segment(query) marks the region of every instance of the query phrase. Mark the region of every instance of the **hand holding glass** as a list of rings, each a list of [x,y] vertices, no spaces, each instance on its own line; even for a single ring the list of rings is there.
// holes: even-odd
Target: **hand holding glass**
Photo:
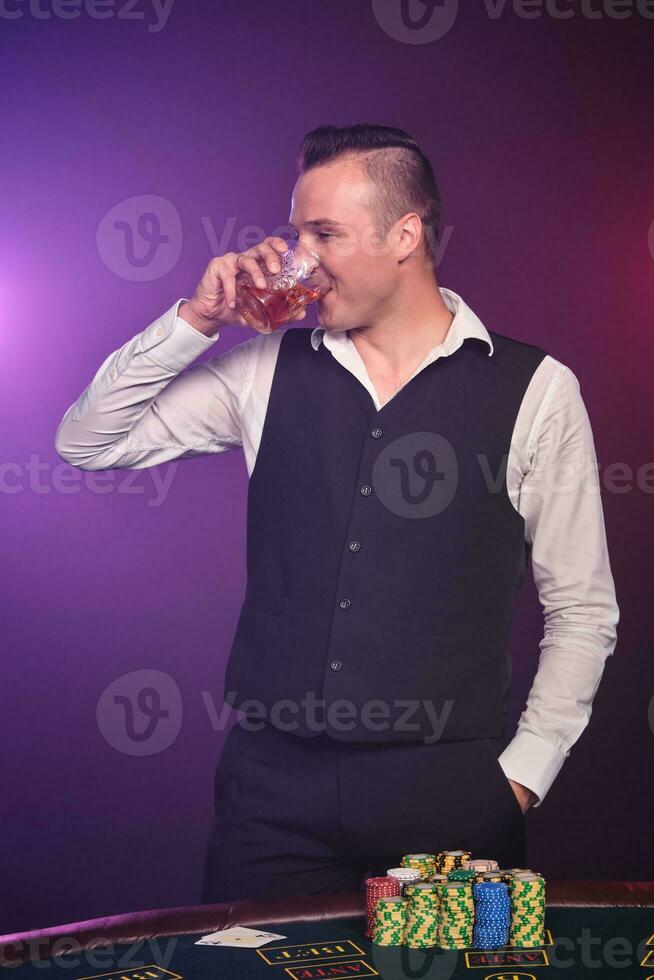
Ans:
[[[256,286],[251,276],[245,270],[236,276],[236,306],[241,315],[253,328],[262,333],[270,333],[292,317],[300,310],[326,294],[331,287],[329,276],[319,257],[298,240],[294,240],[289,243],[288,250],[279,256],[281,267],[280,272],[273,274],[269,272],[263,272],[266,283],[265,287]]]

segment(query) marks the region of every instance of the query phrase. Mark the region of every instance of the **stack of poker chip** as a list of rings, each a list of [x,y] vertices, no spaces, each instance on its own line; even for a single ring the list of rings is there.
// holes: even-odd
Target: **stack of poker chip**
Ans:
[[[365,880],[366,892],[366,926],[365,935],[369,938],[374,938],[375,912],[377,901],[382,898],[396,897],[400,895],[400,884],[396,879],[387,877],[372,877]]]
[[[476,881],[478,873],[474,869],[456,868],[447,873],[446,879],[450,881],[462,881],[472,883]]]
[[[446,874],[454,869],[463,867],[465,862],[471,860],[471,852],[460,850],[453,850],[451,851],[441,851],[436,856],[436,866],[435,870],[439,873]]]
[[[492,859],[477,858],[463,861],[461,867],[467,869],[472,869],[478,872],[498,871],[498,864],[496,860]]]
[[[503,882],[503,875],[501,871],[497,870],[497,871],[478,872],[476,880],[478,883],[485,882],[496,883]]]
[[[415,882],[411,882],[405,885],[403,889],[402,896],[410,900],[413,896],[418,885],[424,883],[421,881],[417,881]]]
[[[473,944],[474,948],[490,949],[503,946],[508,943],[511,924],[511,900],[507,884],[501,881],[493,882],[488,882],[473,884],[473,891],[475,903],[475,919],[473,933]]]
[[[408,854],[403,856],[401,860],[401,867],[420,871],[421,880],[427,880],[435,873],[436,869],[435,865],[436,859],[435,854],[425,853],[420,853],[416,854]]]
[[[378,898],[375,904],[373,928],[373,942],[380,946],[400,946],[404,944],[407,925],[407,907],[409,903],[408,899],[396,896]]]
[[[510,890],[515,876],[522,874],[531,874],[534,872],[524,869],[499,869],[497,873],[499,875],[499,879],[508,885]]]
[[[440,904],[437,890],[439,886],[430,882],[418,882],[411,884],[408,888],[409,893],[405,937],[404,941],[407,946],[423,948],[437,946],[440,924]]]
[[[466,882],[449,881],[444,884],[437,886],[441,902],[441,913],[438,931],[438,945],[442,948],[454,949],[470,947],[472,942],[474,915],[474,899],[471,885]]]
[[[445,883],[448,879],[447,875],[445,874],[436,873],[429,878],[430,883],[440,884]]]
[[[404,895],[406,886],[414,882],[421,880],[421,875],[419,870],[415,868],[404,867],[392,868],[387,870],[387,876],[396,879],[400,886],[400,895]]]
[[[524,948],[529,948],[542,945],[544,941],[545,897],[545,881],[542,876],[531,873],[514,874],[511,886],[511,918],[510,941],[513,946]]]

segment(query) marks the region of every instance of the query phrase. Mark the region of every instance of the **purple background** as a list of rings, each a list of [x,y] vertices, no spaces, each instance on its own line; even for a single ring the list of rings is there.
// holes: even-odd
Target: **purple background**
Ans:
[[[185,2],[177,0],[162,30],[145,0],[133,9],[146,19],[119,18],[122,0],[101,21],[82,8],[75,20],[50,15],[43,0],[16,19],[0,18],[3,53],[3,211],[0,276],[3,429],[4,651],[1,933],[111,913],[199,902],[202,861],[212,818],[212,778],[225,733],[213,729],[201,693],[210,692],[219,708],[224,667],[244,588],[246,472],[241,451],[134,472],[83,473],[65,465],[53,451],[56,426],[106,357],[192,289],[213,252],[205,228],[234,229],[221,251],[237,247],[238,231],[253,223],[270,233],[288,220],[296,150],[304,133],[321,123],[379,122],[412,131],[433,162],[451,235],[438,269],[440,283],[460,293],[489,329],[544,347],[576,373],[592,421],[601,473],[617,461],[632,469],[631,489],[603,492],[607,532],[621,615],[617,653],[609,660],[591,721],[541,808],[528,814],[529,864],[551,878],[651,878],[652,648],[649,620],[652,491],[635,486],[635,472],[652,460],[650,397],[653,281],[652,116],[654,22],[636,13],[618,20],[597,0],[598,17],[541,15],[528,20],[507,3],[501,16],[490,16],[483,4],[466,4],[445,36],[425,44],[409,44],[380,27],[370,2]],[[109,683],[138,668],[166,671],[180,688],[183,714],[179,735],[166,750],[143,758],[118,751],[105,740],[95,719],[98,700]],[[168,249],[182,251],[163,276],[133,282],[120,239],[95,241],[102,218],[118,203],[142,195],[161,195],[178,211],[183,235],[173,229]],[[530,581],[523,589],[511,636],[515,678],[507,738],[511,736],[536,668],[543,618]],[[215,356],[251,334],[234,326],[206,356]]]

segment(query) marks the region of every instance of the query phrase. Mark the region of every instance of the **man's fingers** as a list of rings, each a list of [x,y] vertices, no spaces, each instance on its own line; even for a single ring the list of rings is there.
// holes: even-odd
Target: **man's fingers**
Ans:
[[[249,253],[241,253],[238,259],[236,268],[250,274],[256,286],[261,288],[265,288],[266,282],[258,260]]]
[[[223,292],[225,302],[232,310],[236,304],[236,278],[240,272],[248,272],[257,288],[265,288],[266,284],[264,273],[275,274],[281,270],[280,255],[288,250],[288,243],[284,238],[271,236],[249,250],[239,253],[232,251],[211,259],[207,269],[206,289],[211,296]]]
[[[289,246],[287,241],[280,237],[270,236],[264,240],[264,243],[269,243],[277,252],[281,254],[287,251]]]
[[[235,308],[236,302],[236,296],[235,279],[234,275],[230,275],[223,279],[223,289],[225,302],[231,309]]]
[[[222,290],[226,304],[231,308],[235,308],[235,278],[237,253],[231,252],[222,256],[212,259],[208,267],[209,280],[208,287],[209,294],[218,294]]]
[[[232,257],[236,258],[236,253],[227,253],[223,256],[215,257],[211,259],[207,268],[207,272],[211,280],[215,280],[222,281],[223,265],[228,263]]]
[[[258,256],[265,261],[268,269],[272,274],[279,272],[281,268],[281,264],[278,251],[273,246],[267,242],[263,242],[256,246]]]

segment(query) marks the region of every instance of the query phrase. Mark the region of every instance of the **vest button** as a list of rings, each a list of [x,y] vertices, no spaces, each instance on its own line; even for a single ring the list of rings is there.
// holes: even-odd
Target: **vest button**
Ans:
[[[360,492],[363,496],[367,496],[371,494],[372,493],[372,489],[369,485],[365,484],[360,487]]]
[[[355,540],[354,540],[349,543],[348,547],[351,552],[357,552],[360,548],[361,547],[359,542]]]
[[[344,610],[348,609],[351,605],[351,600],[347,599],[349,598],[345,598],[340,600],[339,604],[340,608]]]
[[[333,659],[330,664],[330,669],[333,671],[340,671],[343,665],[341,661],[337,659]]]
[[[383,435],[383,431],[380,427],[376,427],[371,430],[371,436],[376,439],[378,439]]]

